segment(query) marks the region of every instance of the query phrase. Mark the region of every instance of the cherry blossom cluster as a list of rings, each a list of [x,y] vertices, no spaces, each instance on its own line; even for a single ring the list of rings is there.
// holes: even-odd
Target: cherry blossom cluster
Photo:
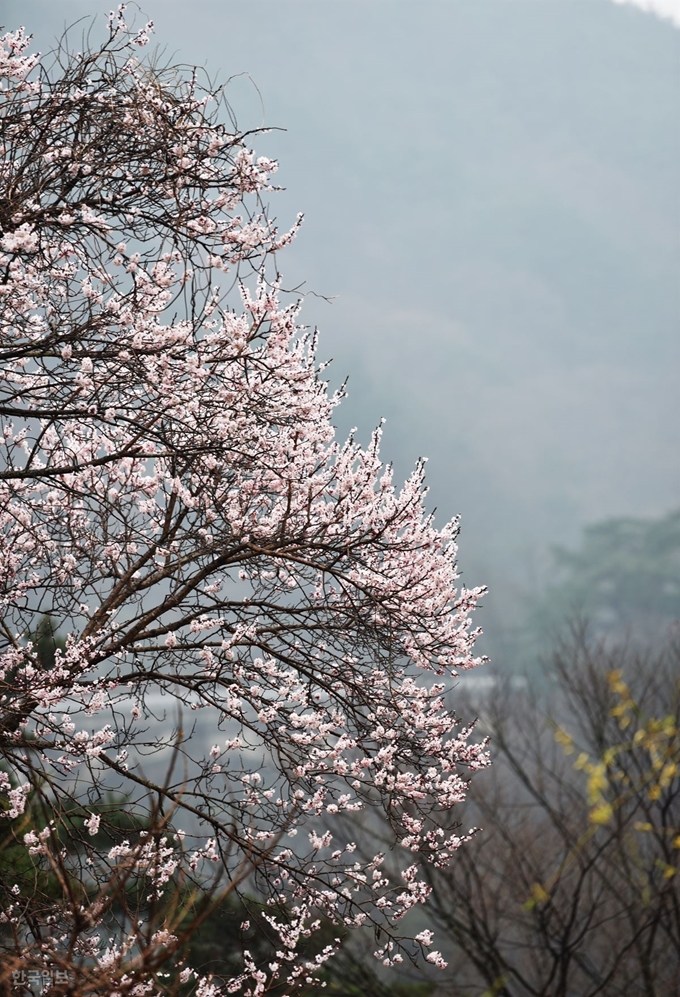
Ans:
[[[336,439],[332,415],[344,392],[330,392],[316,357],[316,337],[299,324],[300,302],[283,293],[276,254],[295,237],[301,218],[282,234],[262,206],[278,164],[253,152],[249,136],[224,123],[224,93],[194,72],[160,69],[140,58],[153,26],[128,27],[123,4],[109,19],[109,37],[97,51],[73,54],[63,47],[50,63],[28,53],[30,39],[22,29],[0,38],[0,350],[0,791],[7,821],[30,813],[32,793],[54,815],[22,837],[30,861],[59,873],[63,898],[7,893],[3,917],[14,926],[15,943],[40,964],[70,962],[85,979],[105,980],[110,993],[164,993],[157,968],[166,960],[201,997],[263,994],[272,980],[287,980],[291,991],[310,984],[337,944],[309,960],[298,949],[324,915],[342,931],[373,922],[395,936],[397,922],[429,893],[414,859],[445,865],[468,835],[451,833],[449,811],[464,798],[470,774],[489,763],[485,747],[449,708],[449,678],[477,664],[470,614],[483,592],[457,583],[457,519],[439,528],[427,511],[423,462],[400,488],[380,456],[380,428],[367,446]],[[257,888],[282,947],[271,964],[261,967],[244,951],[243,973],[226,982],[204,979],[179,963],[176,927],[166,922],[144,935],[142,914],[112,921],[119,884],[131,878],[147,883],[144,903],[154,904],[181,881],[205,890]],[[365,857],[342,829],[369,812],[380,812],[408,863],[399,876],[385,872],[383,854]],[[113,789],[147,817],[146,828],[105,847],[106,815],[97,808]],[[66,812],[85,806],[76,848],[63,847]],[[54,926],[49,943],[38,943],[29,925],[37,910]],[[89,899],[75,910],[68,877],[78,877]],[[402,959],[396,939],[376,955],[391,965]],[[42,619],[58,637],[47,650],[39,635]]]

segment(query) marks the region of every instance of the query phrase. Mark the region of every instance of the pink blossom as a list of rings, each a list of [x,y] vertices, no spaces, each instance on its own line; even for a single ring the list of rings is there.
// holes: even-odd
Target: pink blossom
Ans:
[[[197,977],[198,997],[266,993],[275,979],[292,991],[312,984],[339,942],[306,960],[300,946],[327,919],[344,928],[387,924],[393,933],[408,911],[427,901],[431,890],[419,865],[391,872],[382,853],[364,858],[340,820],[370,810],[381,814],[395,851],[438,865],[449,863],[469,836],[448,832],[450,811],[465,797],[469,775],[488,764],[486,746],[447,706],[446,694],[458,671],[478,665],[471,615],[484,590],[458,584],[457,517],[438,527],[428,511],[424,461],[400,485],[381,455],[381,426],[366,445],[335,435],[335,412],[344,392],[329,393],[317,356],[317,340],[300,319],[301,301],[284,292],[277,254],[299,234],[301,215],[282,235],[264,207],[278,163],[257,153],[220,118],[221,97],[191,72],[162,73],[139,54],[153,26],[131,27],[123,3],[109,18],[109,37],[90,60],[72,58],[68,73],[24,54],[30,41],[22,30],[0,38],[0,72],[11,135],[0,151],[2,182],[24,198],[0,235],[0,369],[2,468],[0,472],[0,672],[7,694],[0,702],[5,819],[26,815],[33,791],[52,812],[48,826],[22,838],[30,858],[70,880],[86,874],[93,901],[61,901],[45,943],[56,961],[76,951],[79,971],[94,973],[81,990],[155,995],[151,961],[172,956],[172,931],[163,923],[144,928],[144,910],[189,881],[217,891],[220,876],[242,890],[256,871],[272,904],[265,916],[281,950],[262,966],[246,951],[240,972],[223,984]],[[89,833],[73,855],[59,843],[75,796],[87,810],[113,786],[148,825],[103,844],[98,811],[83,822]],[[141,909],[122,927],[104,900],[131,880],[143,885]],[[33,930],[11,897],[4,915],[26,939]],[[36,638],[45,611],[56,636],[49,655]],[[389,966],[399,962],[395,949],[383,946],[378,957]],[[429,947],[433,935],[423,930],[415,940]],[[444,967],[440,952],[429,952],[428,961]],[[43,913],[56,904],[45,894]]]

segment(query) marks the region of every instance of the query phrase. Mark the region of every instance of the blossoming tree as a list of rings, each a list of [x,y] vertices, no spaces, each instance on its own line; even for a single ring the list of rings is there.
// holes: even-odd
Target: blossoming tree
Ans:
[[[487,763],[485,749],[445,706],[446,677],[475,664],[470,613],[483,590],[457,587],[455,520],[438,530],[424,510],[423,466],[398,490],[379,455],[379,431],[367,448],[335,441],[332,416],[341,394],[330,395],[315,358],[315,339],[298,324],[299,303],[282,299],[276,260],[297,229],[281,234],[262,206],[277,163],[255,155],[225,113],[224,93],[193,73],[138,58],[152,28],[129,29],[122,7],[110,17],[108,38],[99,49],[74,54],[65,41],[49,63],[32,53],[23,28],[0,40],[0,311],[2,457],[0,461],[0,799],[34,875],[0,886],[4,978],[27,968],[46,973],[51,993],[162,994],[180,986],[200,994],[262,994],[275,981],[292,991],[308,984],[334,944],[307,960],[298,947],[325,915],[340,930],[370,922],[385,932],[376,954],[388,964],[402,959],[395,925],[427,892],[415,859],[446,864],[462,840],[440,816],[465,796],[469,772]],[[220,983],[202,978],[182,962],[183,909],[164,901],[173,889],[220,900],[244,887],[257,891],[278,944],[277,958],[262,966],[245,950],[242,972]],[[403,857],[399,881],[383,872],[383,855],[359,862],[353,841],[339,838],[334,819],[368,807],[384,814]],[[113,789],[146,820],[113,845],[104,801]],[[35,636],[45,621],[64,638],[45,656]]]

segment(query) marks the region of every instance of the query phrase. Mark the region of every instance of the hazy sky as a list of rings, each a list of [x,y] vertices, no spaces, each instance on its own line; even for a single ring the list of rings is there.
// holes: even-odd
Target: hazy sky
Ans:
[[[321,354],[334,357],[331,377],[336,384],[349,374],[350,395],[340,415],[343,430],[357,424],[364,439],[382,415],[386,417],[384,452],[404,474],[418,455],[428,454],[432,501],[445,517],[463,512],[460,560],[467,583],[491,582],[486,627],[539,577],[549,543],[575,540],[582,524],[613,515],[659,515],[680,504],[679,346],[680,308],[680,35],[671,18],[680,0],[441,0],[193,0],[145,0],[142,10],[156,21],[156,40],[183,62],[204,64],[219,78],[234,76],[230,98],[242,128],[266,124],[287,129],[259,139],[256,148],[279,159],[286,192],[271,199],[283,227],[302,209],[307,217],[298,242],[280,261],[287,283],[337,297],[332,305],[310,296],[303,315],[321,328]],[[81,0],[4,0],[5,26],[27,25],[43,49],[65,23],[108,6]],[[642,12],[645,5],[667,18]]]
[[[670,21],[674,24],[680,27],[680,0],[614,0],[615,3],[622,4],[628,3],[633,5],[644,11]]]

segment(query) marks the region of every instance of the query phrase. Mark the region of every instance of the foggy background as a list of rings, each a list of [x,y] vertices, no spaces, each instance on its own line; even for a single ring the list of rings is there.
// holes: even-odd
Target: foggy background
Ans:
[[[513,638],[532,602],[541,597],[553,573],[552,544],[577,545],[584,525],[619,516],[658,518],[680,505],[678,388],[680,308],[680,33],[672,22],[608,0],[240,0],[145,0],[141,9],[156,22],[155,42],[177,61],[205,66],[219,80],[234,76],[229,95],[240,129],[263,125],[285,129],[255,139],[256,150],[281,161],[277,180],[287,191],[271,196],[271,210],[285,230],[302,210],[306,221],[295,244],[279,256],[285,285],[334,297],[332,304],[309,294],[302,319],[321,330],[320,357],[334,359],[329,375],[335,387],[349,374],[349,396],[337,415],[341,434],[357,425],[362,442],[385,416],[384,454],[404,477],[420,454],[429,457],[430,502],[440,523],[461,512],[460,565],[466,585],[488,583],[490,591],[477,618],[487,633],[484,648],[498,667],[518,664]],[[8,30],[24,23],[44,51],[67,24],[88,13],[99,17],[95,38],[103,36],[108,5],[80,0],[4,0],[0,19]]]

